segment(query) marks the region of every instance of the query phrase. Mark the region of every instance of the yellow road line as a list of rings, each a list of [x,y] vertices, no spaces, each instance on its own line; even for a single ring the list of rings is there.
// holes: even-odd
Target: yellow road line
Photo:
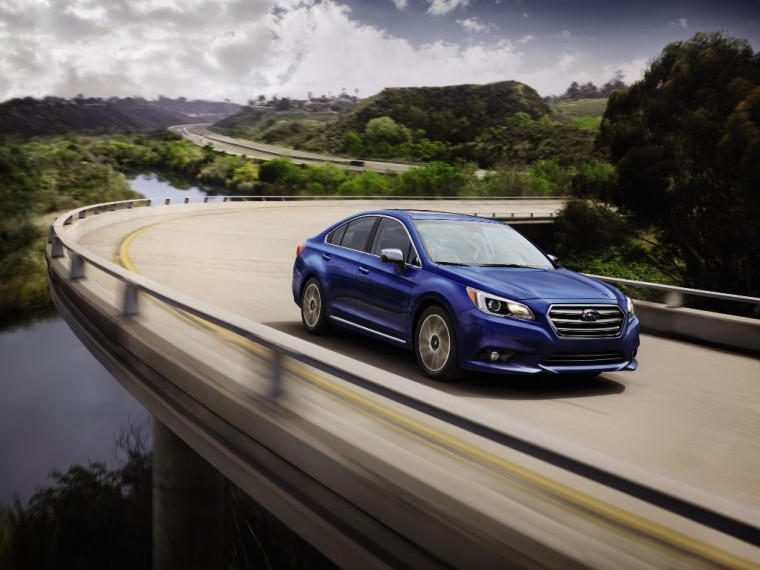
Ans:
[[[457,454],[467,460],[484,465],[498,472],[506,473],[528,486],[578,509],[594,515],[625,529],[632,531],[648,539],[724,567],[745,570],[757,569],[758,565],[714,546],[634,514],[528,469],[417,420],[344,387],[300,363],[285,361],[283,367],[314,386],[389,423],[400,427],[418,437]],[[177,310],[184,316],[228,341],[259,356],[271,355],[270,351],[217,325],[185,312]],[[140,234],[164,222],[158,222],[138,229],[125,238],[119,246],[117,256],[122,265],[133,273],[140,274],[129,256],[129,247]]]

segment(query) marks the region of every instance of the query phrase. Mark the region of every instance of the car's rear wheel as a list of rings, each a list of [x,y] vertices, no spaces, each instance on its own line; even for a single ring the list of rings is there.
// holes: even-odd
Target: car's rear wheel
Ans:
[[[306,283],[302,291],[301,302],[301,315],[304,328],[311,334],[320,335],[326,334],[331,328],[327,318],[324,293],[320,283],[316,278],[310,278]]]
[[[418,364],[427,376],[438,381],[453,381],[461,378],[461,371],[458,366],[458,358],[456,336],[454,328],[448,315],[441,307],[431,306],[424,311],[418,320],[415,329],[415,353]]]

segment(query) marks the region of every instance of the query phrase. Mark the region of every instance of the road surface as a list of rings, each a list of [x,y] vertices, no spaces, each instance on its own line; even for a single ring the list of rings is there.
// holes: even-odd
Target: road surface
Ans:
[[[289,290],[296,245],[336,220],[368,207],[362,204],[328,202],[295,206],[279,203],[236,212],[193,213],[165,219],[122,222],[90,233],[80,241],[91,250],[111,260],[125,238],[130,238],[124,252],[139,273],[182,292],[331,349],[472,402],[631,463],[758,510],[760,500],[760,359],[645,335],[639,353],[640,369],[632,373],[614,373],[590,380],[557,380],[472,376],[457,384],[438,384],[425,378],[417,367],[412,353],[352,333],[340,332],[328,338],[314,338],[303,333],[299,312]],[[513,208],[537,209],[529,204]],[[457,209],[455,204],[446,204],[449,210]]]

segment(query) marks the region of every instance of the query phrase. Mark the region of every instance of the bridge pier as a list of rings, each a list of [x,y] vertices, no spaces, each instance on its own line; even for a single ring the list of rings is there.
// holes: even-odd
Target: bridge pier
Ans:
[[[152,473],[153,567],[157,570],[224,568],[224,477],[154,416],[153,421],[153,469]]]

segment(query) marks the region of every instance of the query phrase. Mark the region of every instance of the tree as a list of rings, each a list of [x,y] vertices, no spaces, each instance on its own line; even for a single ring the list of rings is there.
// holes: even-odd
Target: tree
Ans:
[[[293,164],[291,160],[287,158],[276,158],[265,162],[260,165],[258,175],[260,181],[272,186],[281,188],[286,186],[291,189],[299,183],[301,177],[299,167]]]
[[[34,494],[25,509],[16,496],[14,507],[0,510],[0,567],[12,569],[41,568],[54,568],[64,570],[86,568],[132,569],[149,567],[151,558],[151,504],[152,496],[151,479],[152,457],[147,448],[146,435],[142,426],[131,426],[129,431],[122,431],[116,446],[124,460],[121,465],[112,469],[101,463],[91,463],[87,466],[74,465],[65,472],[55,470],[50,474],[55,484],[40,489]]]
[[[759,212],[758,206],[757,165],[760,161],[760,145],[757,141],[758,101],[757,89],[760,82],[760,54],[755,54],[747,41],[719,33],[697,33],[687,41],[670,43],[653,62],[642,80],[633,85],[627,93],[613,92],[604,116],[597,144],[609,157],[617,172],[617,184],[611,185],[606,198],[641,222],[655,228],[661,254],[681,261],[682,282],[687,286],[752,295],[760,294],[760,265],[757,261]]]
[[[629,87],[625,82],[623,82],[624,75],[621,70],[617,70],[612,78],[600,88],[600,96],[608,98],[614,91],[618,90],[623,91],[627,91]]]
[[[469,184],[475,179],[476,164],[459,161],[453,165],[445,162],[435,161],[404,172],[400,177],[400,186],[399,191],[401,195],[410,196],[456,196]]]
[[[371,119],[367,124],[365,131],[365,139],[369,145],[376,145],[386,143],[393,146],[411,141],[411,132],[403,125],[398,124],[391,118],[387,116]]]
[[[571,99],[576,99],[580,97],[580,89],[579,85],[577,81],[573,81],[564,94],[564,98]]]
[[[579,98],[596,98],[600,96],[598,89],[593,82],[588,82],[580,87],[579,92]]]

